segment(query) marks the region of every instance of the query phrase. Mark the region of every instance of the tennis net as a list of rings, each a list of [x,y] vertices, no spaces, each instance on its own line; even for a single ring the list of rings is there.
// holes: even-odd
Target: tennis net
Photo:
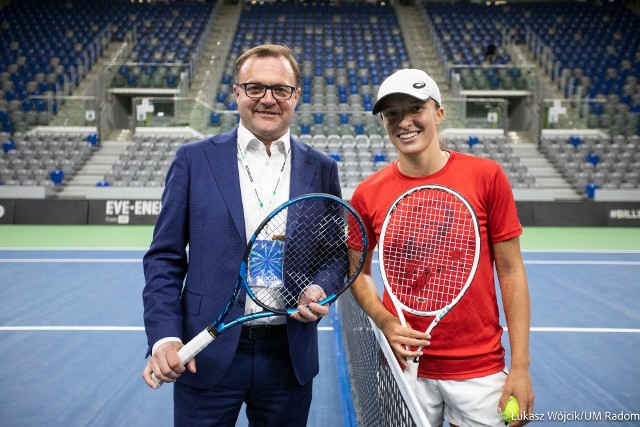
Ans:
[[[348,368],[353,408],[358,427],[429,427],[428,422],[413,393],[410,389],[385,337],[356,303],[350,292],[345,292],[336,304]]]

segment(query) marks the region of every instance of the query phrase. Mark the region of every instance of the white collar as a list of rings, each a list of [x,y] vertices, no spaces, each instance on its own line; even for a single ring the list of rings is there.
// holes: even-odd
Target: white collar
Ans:
[[[250,143],[253,141],[258,141],[263,144],[256,136],[241,123],[238,126],[238,144],[242,151],[246,153]],[[281,137],[278,140],[274,141],[275,145],[279,145],[278,142],[282,143],[284,147],[283,153],[289,152],[290,146],[290,130],[286,130],[288,131]]]

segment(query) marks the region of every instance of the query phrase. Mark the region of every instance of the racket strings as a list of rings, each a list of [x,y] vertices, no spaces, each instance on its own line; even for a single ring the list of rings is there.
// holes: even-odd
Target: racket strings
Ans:
[[[336,201],[325,199],[310,198],[300,200],[281,211],[264,224],[249,254],[247,281],[257,303],[270,311],[282,311],[322,299],[331,294],[338,293],[352,281],[349,270],[349,247],[352,240],[362,241],[363,237],[359,227],[353,227],[358,221],[354,221],[349,217],[356,217]],[[265,255],[264,247],[272,250]],[[273,241],[275,235],[278,240],[274,243],[268,243]]]
[[[399,202],[389,219],[385,234],[383,253],[383,261],[388,282],[395,295],[402,304],[414,311],[425,313],[438,311],[453,301],[462,290],[471,272],[475,256],[475,234],[474,219],[466,206],[455,196],[445,191],[432,189],[414,193]]]

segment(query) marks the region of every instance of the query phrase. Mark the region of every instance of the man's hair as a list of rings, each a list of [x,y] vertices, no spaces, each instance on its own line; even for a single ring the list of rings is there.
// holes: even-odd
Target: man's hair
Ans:
[[[285,45],[277,45],[269,44],[267,45],[262,45],[254,47],[246,51],[237,59],[235,67],[235,78],[237,83],[238,81],[239,72],[246,61],[252,57],[265,58],[271,57],[274,58],[284,57],[289,63],[294,73],[295,81],[295,85],[298,86],[300,77],[300,70],[299,65],[295,58],[293,51]]]

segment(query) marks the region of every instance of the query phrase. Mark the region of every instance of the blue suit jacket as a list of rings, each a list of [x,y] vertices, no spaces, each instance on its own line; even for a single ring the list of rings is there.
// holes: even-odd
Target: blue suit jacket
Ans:
[[[238,274],[241,260],[246,244],[246,237],[237,161],[237,128],[231,131],[181,146],[168,172],[166,185],[162,198],[162,208],[155,227],[153,241],[143,261],[146,284],[143,293],[144,319],[149,349],[160,339],[171,336],[179,337],[186,343],[212,322],[228,301]],[[320,192],[341,196],[337,164],[332,158],[292,137],[291,142],[291,174],[290,197]],[[178,380],[200,388],[208,388],[216,384],[227,370],[235,353],[241,328],[235,327],[222,334],[196,357],[197,375],[185,372]],[[300,384],[308,383],[318,372],[317,323],[302,323],[287,318],[287,325],[292,366]],[[245,292],[241,291],[235,306],[226,318],[230,321],[244,313]]]

